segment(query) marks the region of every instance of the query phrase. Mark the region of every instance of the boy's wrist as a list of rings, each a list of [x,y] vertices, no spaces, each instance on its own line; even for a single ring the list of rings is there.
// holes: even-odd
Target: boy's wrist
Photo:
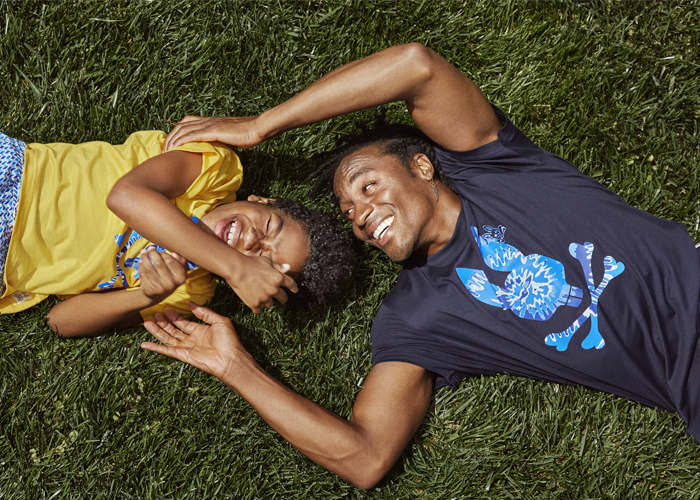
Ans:
[[[225,260],[225,266],[224,271],[221,275],[229,285],[233,287],[242,280],[242,278],[245,273],[245,268],[250,258],[247,256],[235,250],[229,254]]]

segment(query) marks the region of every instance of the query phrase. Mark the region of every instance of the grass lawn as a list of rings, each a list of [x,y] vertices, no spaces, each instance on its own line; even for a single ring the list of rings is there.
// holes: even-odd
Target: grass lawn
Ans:
[[[521,130],[542,147],[564,157],[638,207],[685,224],[695,240],[700,240],[699,185],[700,139],[700,2],[632,2],[282,1],[0,1],[0,131],[28,142],[124,141],[131,131],[153,129],[169,130],[183,115],[254,115],[290,97],[335,67],[395,44],[417,40],[434,49],[472,78]],[[419,431],[397,465],[376,488],[361,492],[308,460],[272,431],[248,404],[210,376],[178,362],[140,350],[139,343],[150,337],[142,327],[92,340],[62,341],[51,334],[43,319],[54,302],[50,300],[25,313],[0,317],[0,499],[406,498],[681,499],[700,498],[700,447],[686,434],[680,417],[587,389],[501,376],[469,379],[456,390],[440,389]],[[373,317],[401,267],[367,248],[354,286],[339,303],[327,309],[297,314],[280,307],[255,317],[222,284],[213,309],[231,316],[245,345],[265,369],[291,388],[347,418],[370,363],[368,331]],[[350,131],[363,112],[294,131],[240,154],[245,167],[244,192],[306,199],[312,154],[328,148],[338,134]],[[410,120],[402,104],[388,107],[392,120]],[[330,208],[328,200],[316,198],[313,205]]]

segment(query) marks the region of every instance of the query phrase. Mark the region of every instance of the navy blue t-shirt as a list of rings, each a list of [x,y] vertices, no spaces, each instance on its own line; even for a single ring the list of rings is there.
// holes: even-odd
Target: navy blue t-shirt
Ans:
[[[635,208],[566,161],[537,147],[495,107],[503,126],[497,140],[470,151],[458,152],[436,147],[437,158],[462,200],[462,208],[454,235],[445,247],[427,259],[413,256],[405,262],[397,283],[385,299],[372,326],[372,362],[402,361],[421,366],[437,375],[436,386],[455,385],[470,375],[505,373],[561,383],[580,384],[681,414],[692,436],[700,437],[698,387],[700,380],[700,353],[698,349],[698,302],[700,295],[700,260],[694,244],[683,224],[661,219]]]

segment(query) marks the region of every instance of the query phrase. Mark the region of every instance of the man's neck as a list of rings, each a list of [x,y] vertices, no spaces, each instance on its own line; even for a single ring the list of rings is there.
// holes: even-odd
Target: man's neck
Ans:
[[[415,253],[427,257],[433,255],[441,250],[451,239],[454,234],[461,210],[461,198],[453,191],[439,183],[439,199],[435,216],[431,219],[429,232],[426,243],[417,249]]]

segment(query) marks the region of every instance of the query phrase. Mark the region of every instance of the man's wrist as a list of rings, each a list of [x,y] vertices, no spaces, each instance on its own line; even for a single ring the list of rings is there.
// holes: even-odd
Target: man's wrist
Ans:
[[[257,369],[257,364],[252,357],[247,351],[235,349],[230,353],[230,357],[224,364],[220,373],[216,373],[213,375],[232,390],[240,394],[239,388],[244,381]]]
[[[279,109],[281,105],[279,105],[265,111],[256,117],[253,125],[253,129],[260,139],[260,143],[277,136],[289,129],[289,127],[285,127],[281,122],[281,110]]]

